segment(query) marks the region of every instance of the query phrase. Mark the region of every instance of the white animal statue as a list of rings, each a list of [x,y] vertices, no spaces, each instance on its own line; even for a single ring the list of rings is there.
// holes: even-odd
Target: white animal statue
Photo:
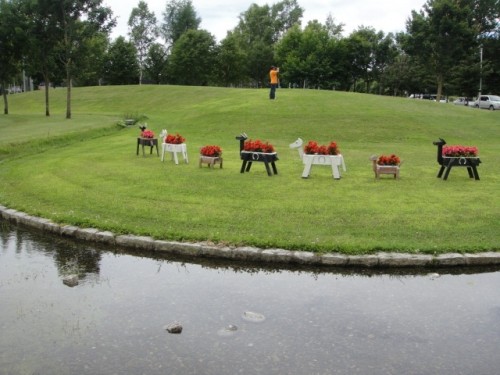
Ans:
[[[296,148],[302,161],[304,165],[304,169],[302,174],[302,178],[308,178],[313,165],[327,165],[331,166],[332,170],[332,174],[334,179],[341,179],[340,166],[342,166],[343,170],[346,171],[346,167],[345,165],[343,156],[341,154],[335,155],[305,154],[303,150],[303,140],[299,138],[288,146],[291,148]]]
[[[162,150],[161,161],[164,161],[165,152],[171,152],[171,160],[174,160],[175,164],[179,164],[177,153],[179,152],[181,153],[186,164],[188,163],[187,147],[185,143],[180,144],[176,144],[166,143],[165,139],[168,134],[167,130],[163,129],[160,133],[159,137],[162,139]]]

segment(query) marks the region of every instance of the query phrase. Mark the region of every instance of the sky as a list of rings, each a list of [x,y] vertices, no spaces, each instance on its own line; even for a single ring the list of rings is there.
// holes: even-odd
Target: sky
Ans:
[[[373,27],[376,31],[393,32],[405,31],[405,25],[413,10],[420,11],[427,0],[385,0],[381,1],[365,0],[298,0],[298,4],[304,9],[302,23],[304,27],[310,20],[316,20],[323,24],[330,13],[336,24],[341,23],[345,24],[343,33],[346,37],[360,26]],[[219,42],[226,37],[227,31],[234,29],[238,23],[240,14],[248,9],[253,2],[261,6],[266,4],[271,5],[281,1],[277,0],[191,0],[198,16],[202,19],[200,28],[209,31]],[[139,0],[103,0],[103,4],[110,7],[117,20],[117,24],[112,33],[112,39],[121,36],[128,37],[128,19],[133,8],[138,6]],[[154,12],[159,22],[163,20],[162,14],[169,0],[145,0],[150,11]]]

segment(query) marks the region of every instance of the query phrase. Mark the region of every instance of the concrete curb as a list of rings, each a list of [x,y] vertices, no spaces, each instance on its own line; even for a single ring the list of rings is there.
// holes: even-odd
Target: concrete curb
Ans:
[[[282,249],[261,249],[253,247],[236,247],[218,246],[207,243],[189,243],[172,241],[156,240],[151,237],[130,235],[115,235],[114,233],[93,228],[82,228],[66,225],[59,225],[47,219],[37,217],[0,205],[0,219],[64,237],[71,237],[80,240],[130,249],[146,250],[185,256],[213,258],[282,264],[294,264],[312,266],[372,268],[440,267],[471,266],[483,266],[500,265],[500,252],[488,252],[473,254],[448,253],[435,256],[422,254],[388,253],[383,252],[367,255],[345,255],[336,253],[320,254],[303,251],[293,251]]]

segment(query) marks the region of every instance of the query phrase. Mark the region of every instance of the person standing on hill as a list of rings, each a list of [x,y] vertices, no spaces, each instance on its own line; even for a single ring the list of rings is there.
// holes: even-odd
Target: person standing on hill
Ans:
[[[278,78],[279,68],[275,66],[272,66],[270,72],[269,71],[270,79],[270,99],[273,100],[275,99],[276,88],[278,87]]]

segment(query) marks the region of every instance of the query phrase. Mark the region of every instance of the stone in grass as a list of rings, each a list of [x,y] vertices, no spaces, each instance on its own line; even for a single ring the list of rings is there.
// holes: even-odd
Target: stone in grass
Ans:
[[[72,274],[63,277],[63,284],[67,286],[72,287],[76,286],[79,284],[79,280],[78,275],[74,274]]]
[[[172,334],[179,334],[181,333],[183,328],[181,324],[177,322],[176,322],[169,324],[164,327],[166,331]]]

